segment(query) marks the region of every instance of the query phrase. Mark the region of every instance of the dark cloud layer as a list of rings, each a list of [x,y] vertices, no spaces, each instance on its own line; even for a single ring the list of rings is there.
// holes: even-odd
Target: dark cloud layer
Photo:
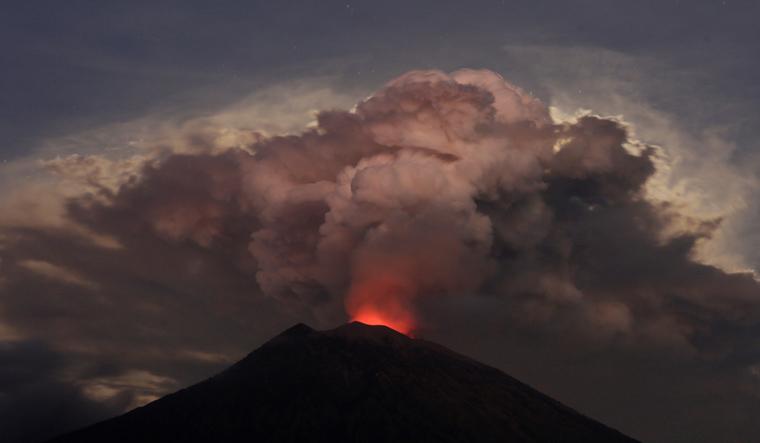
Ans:
[[[41,342],[19,342],[0,350],[0,423],[0,433],[5,441],[18,442],[40,440],[62,432],[108,418],[123,411],[131,402],[130,393],[126,391],[118,393],[104,402],[96,401],[87,398],[68,380],[61,380],[61,371],[66,366],[61,356],[50,350]]]
[[[214,129],[192,124],[174,138],[154,144],[152,154],[121,163],[96,156],[61,158],[45,163],[50,172],[85,189],[67,198],[62,224],[55,227],[16,223],[3,227],[2,324],[21,337],[50,337],[51,349],[30,350],[31,367],[57,353],[71,355],[68,379],[49,378],[60,369],[42,369],[31,383],[52,383],[48,393],[69,388],[76,413],[66,427],[96,418],[89,408],[98,401],[109,405],[108,414],[171,389],[232,359],[248,341],[239,337],[248,326],[262,335],[298,318],[326,327],[351,319],[379,319],[417,334],[452,338],[454,331],[476,321],[494,329],[481,335],[499,343],[518,342],[517,352],[537,360],[541,349],[557,351],[548,361],[596,353],[600,363],[565,362],[571,372],[606,370],[608,386],[601,405],[623,386],[612,381],[617,370],[625,384],[657,373],[657,361],[668,370],[656,378],[664,384],[678,379],[678,366],[697,361],[702,369],[687,372],[697,381],[714,367],[717,379],[695,389],[707,397],[731,390],[755,408],[758,403],[758,362],[746,348],[756,348],[760,285],[751,273],[731,273],[697,260],[696,247],[720,229],[720,219],[698,219],[683,212],[678,201],[656,202],[648,198],[661,149],[633,140],[624,121],[587,114],[565,121],[553,121],[543,103],[489,71],[462,70],[449,74],[438,71],[414,71],[397,78],[351,110],[320,111],[315,126],[297,135],[267,137],[250,130],[244,145],[218,146],[207,137]],[[5,393],[23,400],[27,394],[8,381]],[[614,414],[609,420],[631,427],[625,432],[645,432]],[[696,423],[702,419],[691,409],[682,419]],[[640,411],[653,406],[645,400],[631,401]],[[669,391],[675,395],[685,389],[682,382]],[[9,352],[24,352],[20,341]]]
[[[262,1],[231,1],[217,4],[195,1],[182,2],[116,1],[93,8],[90,2],[80,0],[67,2],[14,2],[3,5],[0,20],[0,53],[11,69],[0,71],[0,86],[4,100],[0,130],[4,154],[10,158],[19,156],[36,145],[40,138],[61,135],[143,115],[146,110],[170,101],[192,108],[199,105],[187,93],[212,85],[225,89],[226,100],[233,100],[253,83],[303,74],[305,62],[324,70],[321,62],[345,58],[337,70],[344,78],[344,85],[370,81],[375,85],[401,70],[430,65],[451,70],[464,66],[508,67],[511,60],[497,49],[503,44],[599,47],[631,53],[658,52],[686,67],[720,65],[720,75],[712,75],[698,86],[712,89],[723,100],[733,103],[747,96],[757,97],[757,62],[751,56],[759,34],[753,20],[759,9],[753,2],[731,1],[666,2],[646,1],[631,3],[602,4],[594,0],[585,0],[563,5],[547,0],[516,6],[504,1],[483,1],[475,7],[453,0],[432,1],[389,1],[319,2],[295,1],[281,6]],[[524,72],[519,84],[537,90],[541,83]],[[667,95],[656,99],[667,102]]]

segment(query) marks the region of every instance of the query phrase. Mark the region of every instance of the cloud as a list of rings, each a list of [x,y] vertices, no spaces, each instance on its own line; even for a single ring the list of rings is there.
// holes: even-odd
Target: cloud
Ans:
[[[75,272],[60,266],[55,265],[44,261],[36,260],[24,260],[17,263],[19,265],[35,272],[43,276],[71,284],[79,285],[89,289],[98,290],[100,286]]]
[[[176,381],[168,377],[162,377],[143,370],[133,370],[122,374],[96,377],[80,384],[84,395],[96,402],[106,402],[123,392],[133,390],[140,392],[140,395],[133,395],[131,403],[121,407],[125,409],[130,409],[144,405],[161,397],[163,393],[172,388],[176,388]]]
[[[91,401],[75,383],[60,376],[65,365],[62,357],[38,341],[22,341],[9,344],[4,342],[0,350],[0,408],[3,412],[0,416],[0,431],[7,442],[36,442],[117,414],[132,400],[129,389],[115,391],[98,401]]]
[[[67,178],[88,183],[96,192],[68,201],[69,218],[97,233],[116,220],[133,230],[144,230],[173,243],[187,242],[228,255],[240,271],[253,275],[262,291],[295,311],[306,310],[327,321],[373,306],[392,306],[378,300],[396,297],[392,310],[405,309],[407,318],[415,318],[417,299],[460,292],[524,299],[518,308],[549,324],[562,317],[580,331],[598,320],[599,329],[657,341],[654,324],[672,324],[672,332],[687,342],[697,334],[692,311],[703,309],[719,319],[754,315],[758,286],[750,274],[730,274],[695,260],[695,251],[717,231],[719,218],[701,218],[680,210],[680,202],[650,199],[647,187],[662,163],[663,150],[631,139],[629,127],[618,119],[585,114],[554,123],[540,101],[488,71],[461,70],[450,75],[437,71],[414,71],[399,77],[349,111],[319,112],[316,126],[297,135],[245,138],[220,146],[205,119],[185,123],[180,134],[164,140],[151,160],[103,164],[103,159],[70,158],[48,162],[48,168]],[[388,288],[365,282],[392,281]],[[100,171],[126,170],[114,176]]]
[[[629,138],[661,146],[666,156],[654,159],[658,170],[646,183],[647,199],[679,205],[682,213],[704,218],[722,218],[721,227],[713,232],[711,241],[700,244],[697,249],[698,259],[731,270],[758,270],[754,215],[757,211],[758,191],[758,162],[749,150],[757,142],[743,130],[754,114],[755,102],[730,84],[732,78],[722,63],[696,69],[680,57],[659,57],[655,54],[634,54],[589,46],[564,47],[523,45],[503,47],[505,52],[527,66],[551,99],[551,109],[556,119],[565,120],[573,118],[573,112],[591,109],[604,115],[615,115],[625,120]]]
[[[701,259],[700,251],[720,232],[725,213],[691,211],[687,198],[667,188],[668,150],[635,139],[623,119],[584,113],[564,117],[491,71],[462,70],[457,72],[415,71],[402,75],[350,109],[299,113],[316,121],[302,131],[275,135],[258,129],[236,112],[194,118],[164,127],[157,136],[112,157],[92,153],[48,159],[43,165],[64,183],[46,201],[38,188],[16,195],[18,209],[33,203],[40,217],[25,217],[20,209],[3,218],[3,320],[16,335],[39,336],[49,333],[57,351],[76,355],[91,372],[117,362],[120,370],[86,378],[85,393],[98,400],[131,385],[134,399],[148,400],[167,388],[167,374],[190,361],[199,373],[232,359],[250,322],[263,334],[295,318],[327,327],[351,319],[383,322],[414,334],[437,334],[468,322],[482,322],[509,337],[537,337],[572,349],[635,356],[647,361],[670,358],[732,368],[726,374],[757,366],[757,361],[733,362],[750,339],[746,331],[758,325],[760,286],[751,272],[730,272]],[[179,383],[193,377],[170,376]],[[230,345],[217,350],[220,340]]]

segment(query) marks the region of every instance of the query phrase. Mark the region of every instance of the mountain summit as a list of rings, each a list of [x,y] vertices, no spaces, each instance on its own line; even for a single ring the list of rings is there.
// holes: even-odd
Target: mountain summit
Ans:
[[[479,363],[431,342],[411,338],[384,326],[373,326],[353,322],[329,331],[316,331],[302,323],[292,327],[274,338],[220,374],[120,416],[53,439],[50,443],[81,442],[474,442],[637,442],[565,406],[496,369]]]

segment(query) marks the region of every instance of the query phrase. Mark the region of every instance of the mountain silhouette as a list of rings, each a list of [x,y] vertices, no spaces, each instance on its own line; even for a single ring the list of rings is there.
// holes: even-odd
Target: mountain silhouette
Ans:
[[[384,326],[373,326],[353,322],[329,331],[316,331],[303,324],[296,325],[271,340],[226,370],[209,379],[119,416],[53,439],[50,443],[87,442],[395,442],[637,442],[632,439],[563,405],[496,369],[477,362],[431,342],[411,338]]]

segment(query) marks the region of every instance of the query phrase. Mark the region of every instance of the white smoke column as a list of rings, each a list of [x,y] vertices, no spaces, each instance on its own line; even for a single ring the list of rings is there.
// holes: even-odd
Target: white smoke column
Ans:
[[[354,114],[341,116],[341,126],[330,126],[330,122],[320,121],[320,131],[348,146],[335,146],[304,143],[297,153],[306,159],[301,164],[295,156],[268,169],[266,161],[256,160],[249,182],[254,201],[262,201],[261,212],[264,228],[255,234],[251,250],[262,268],[256,276],[265,291],[279,296],[305,298],[319,296],[321,289],[338,296],[348,292],[346,307],[351,315],[358,318],[381,317],[406,332],[413,327],[413,299],[425,294],[475,290],[494,268],[489,255],[493,240],[491,219],[478,211],[477,199],[499,201],[505,196],[533,193],[541,189],[544,164],[553,143],[547,135],[549,120],[546,109],[535,99],[491,72],[466,70],[447,75],[439,71],[415,71],[402,76],[356,107]],[[305,183],[299,176],[319,165],[309,164],[315,156],[339,170],[337,176],[310,177]],[[339,164],[341,149],[361,152],[358,161]],[[292,153],[277,153],[280,158]]]

